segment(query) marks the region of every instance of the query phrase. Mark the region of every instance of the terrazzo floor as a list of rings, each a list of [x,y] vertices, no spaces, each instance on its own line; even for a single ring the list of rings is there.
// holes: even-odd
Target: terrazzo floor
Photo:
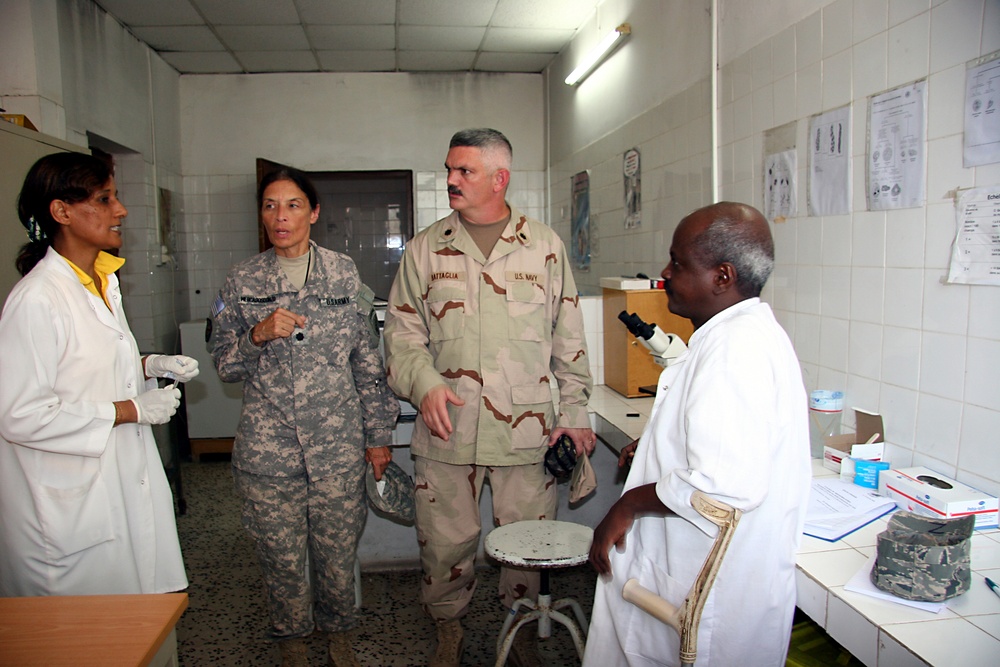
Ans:
[[[179,662],[182,667],[209,665],[243,667],[280,665],[279,648],[265,637],[267,618],[263,586],[253,549],[241,526],[228,457],[211,460],[206,456],[198,463],[181,464],[186,513],[178,518],[178,528],[189,579],[189,606],[177,625]],[[384,667],[424,665],[435,642],[434,626],[417,604],[418,571],[362,572],[362,619],[352,641],[361,665]],[[462,621],[465,631],[463,666],[494,665],[496,637],[505,616],[495,594],[500,569],[488,564],[477,568],[479,584],[469,615]],[[571,594],[580,602],[586,616],[590,617],[595,576],[589,565],[555,571],[550,575],[553,597]],[[553,637],[539,642],[539,652],[548,667],[580,664],[568,630],[553,623]],[[312,665],[326,665],[323,640],[312,636],[310,643]]]

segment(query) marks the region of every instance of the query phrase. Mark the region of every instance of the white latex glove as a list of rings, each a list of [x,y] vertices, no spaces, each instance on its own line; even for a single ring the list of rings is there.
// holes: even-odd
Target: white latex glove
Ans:
[[[180,389],[175,386],[154,389],[141,394],[130,401],[136,406],[137,414],[137,422],[141,424],[166,424],[179,408],[181,394]]]
[[[199,375],[199,364],[197,360],[191,357],[182,355],[166,355],[150,354],[145,357],[145,375],[150,378],[159,377],[182,382],[186,382]]]

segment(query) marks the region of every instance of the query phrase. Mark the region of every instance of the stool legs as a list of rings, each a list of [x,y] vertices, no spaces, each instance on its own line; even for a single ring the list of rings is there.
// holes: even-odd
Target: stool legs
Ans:
[[[563,625],[569,630],[580,658],[584,659],[585,637],[588,630],[588,625],[580,605],[573,598],[563,598],[552,604],[547,570],[542,570],[540,577],[540,590],[537,602],[525,598],[515,601],[508,614],[501,629],[497,645],[497,660],[494,667],[501,667],[505,664],[516,633],[526,624],[534,620],[538,621],[538,637],[544,639],[551,636],[551,623],[553,619]],[[577,621],[558,610],[568,608],[572,609]],[[524,608],[532,610],[524,614],[515,624],[514,620],[518,612]]]
[[[559,599],[553,606],[553,609],[563,609],[567,607],[571,608],[576,618],[577,624],[584,637],[589,633],[589,629],[587,621],[581,607],[575,599],[569,598]]]

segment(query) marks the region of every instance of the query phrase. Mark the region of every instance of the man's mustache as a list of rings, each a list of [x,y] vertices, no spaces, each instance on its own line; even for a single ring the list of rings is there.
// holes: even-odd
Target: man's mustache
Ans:
[[[449,186],[448,185],[447,190],[450,195],[462,196],[462,191],[456,186]]]

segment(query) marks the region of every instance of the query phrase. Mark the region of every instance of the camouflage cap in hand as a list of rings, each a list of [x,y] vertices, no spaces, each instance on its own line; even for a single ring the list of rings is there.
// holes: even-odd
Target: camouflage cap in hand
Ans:
[[[366,487],[369,504],[374,509],[394,519],[409,523],[414,522],[415,512],[415,496],[413,480],[394,462],[390,462],[382,475],[383,487],[380,494],[378,487],[380,483],[375,480],[372,465],[367,466],[366,479]]]
[[[544,466],[554,477],[561,478],[568,477],[572,472],[576,463],[576,449],[574,444],[570,438],[564,433],[557,440],[546,452],[544,458]]]

